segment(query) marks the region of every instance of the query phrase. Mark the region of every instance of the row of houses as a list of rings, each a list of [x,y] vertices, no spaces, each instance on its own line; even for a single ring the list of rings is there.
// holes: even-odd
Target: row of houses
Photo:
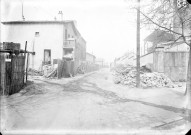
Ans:
[[[28,43],[27,49],[32,51],[36,53],[36,55],[29,58],[29,67],[34,69],[37,70],[42,70],[43,65],[47,65],[56,64],[58,59],[64,60],[67,61],[73,61],[74,63],[74,71],[78,70],[76,69],[82,64],[80,63],[86,62],[90,64],[99,64],[97,63],[96,62],[96,57],[92,54],[86,52],[86,42],[78,30],[76,26],[76,22],[72,20],[67,20],[69,21],[10,21],[2,22],[3,26],[2,27],[2,41],[5,42],[10,42],[19,43],[21,44],[21,48],[24,48],[26,40]]]
[[[79,68],[85,65],[86,72],[91,72],[97,70],[102,66],[97,63],[98,59],[96,59],[96,56],[90,53],[86,52],[86,42],[78,30],[75,21],[69,20],[71,21],[10,21],[2,22],[1,29],[2,27],[1,35],[0,52],[0,60],[0,76],[1,74],[0,83],[0,94],[12,94],[19,91],[24,84],[25,80],[24,76],[25,72],[28,69],[42,73],[43,72],[45,76],[55,70],[51,68],[57,68],[57,78],[65,77],[79,73]],[[16,44],[20,47],[13,51],[17,52],[26,47],[27,50],[31,52],[35,52],[35,55],[27,55],[27,60],[25,55],[19,54],[19,55],[8,53],[6,53],[6,44],[13,49]],[[27,69],[25,67],[27,62]],[[18,69],[18,71],[13,69]],[[18,89],[14,88],[17,87]],[[9,73],[5,72],[11,72]]]
[[[70,60],[75,61],[75,69],[79,65],[81,61],[85,61],[86,59],[86,42],[77,29],[74,21],[9,21],[7,22],[2,22],[3,26],[2,39],[3,42],[10,42],[21,43],[21,48],[23,48],[26,40],[27,42],[28,40],[28,50],[30,50],[36,52],[36,55],[31,58],[29,64],[30,62],[29,66],[37,70],[41,69],[43,65],[50,64],[52,64],[54,60],[59,59],[63,59],[67,61]]]

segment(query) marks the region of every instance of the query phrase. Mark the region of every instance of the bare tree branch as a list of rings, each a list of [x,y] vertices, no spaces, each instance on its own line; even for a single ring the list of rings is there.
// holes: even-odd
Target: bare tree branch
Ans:
[[[160,25],[159,24],[155,22],[146,15],[141,11],[139,10],[141,14],[145,17],[151,22],[161,28],[169,31],[175,34],[183,36],[182,35],[181,33],[178,33],[170,29]],[[137,10],[138,10],[138,9],[137,8]]]

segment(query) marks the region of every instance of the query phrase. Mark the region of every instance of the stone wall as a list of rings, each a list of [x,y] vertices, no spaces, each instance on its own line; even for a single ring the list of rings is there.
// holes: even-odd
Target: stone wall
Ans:
[[[188,58],[188,52],[155,52],[154,55],[153,66],[154,64],[154,71],[156,72],[160,72],[164,73],[173,81],[186,81],[187,74]]]

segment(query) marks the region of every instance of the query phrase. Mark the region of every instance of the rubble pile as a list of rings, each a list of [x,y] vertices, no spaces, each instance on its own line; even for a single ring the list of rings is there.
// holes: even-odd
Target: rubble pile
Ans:
[[[157,87],[168,87],[173,88],[175,86],[173,82],[165,75],[162,73],[152,72],[154,73],[149,73],[143,74],[141,75],[141,79],[142,85],[146,85],[148,87],[154,87],[152,86]]]
[[[175,87],[174,83],[165,75],[162,73],[152,72],[144,67],[143,66],[140,70],[141,87],[145,88],[152,87],[167,87],[171,88]],[[115,84],[120,84],[118,83],[125,85],[132,86],[130,87],[135,87],[136,85],[136,68],[132,66],[128,65],[126,67],[124,66],[118,66],[116,67],[113,75],[114,75],[114,79],[113,80]]]
[[[44,65],[42,68],[42,70],[37,70],[30,68],[28,70],[28,75],[41,76],[48,78],[58,77],[57,76],[57,66],[53,65],[55,66],[49,65]]]
[[[41,71],[36,70],[31,68],[29,68],[28,71],[28,75],[41,76],[43,76],[43,72]]]
[[[57,65],[51,66],[53,65],[44,65],[43,68],[43,76],[47,78],[57,77]]]

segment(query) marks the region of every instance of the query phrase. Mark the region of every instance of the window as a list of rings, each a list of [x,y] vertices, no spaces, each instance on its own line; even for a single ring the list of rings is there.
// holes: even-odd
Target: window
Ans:
[[[38,37],[39,36],[39,32],[35,32],[35,37]]]
[[[65,29],[65,41],[67,38],[67,34],[68,36],[67,32],[68,34],[67,29]]]

